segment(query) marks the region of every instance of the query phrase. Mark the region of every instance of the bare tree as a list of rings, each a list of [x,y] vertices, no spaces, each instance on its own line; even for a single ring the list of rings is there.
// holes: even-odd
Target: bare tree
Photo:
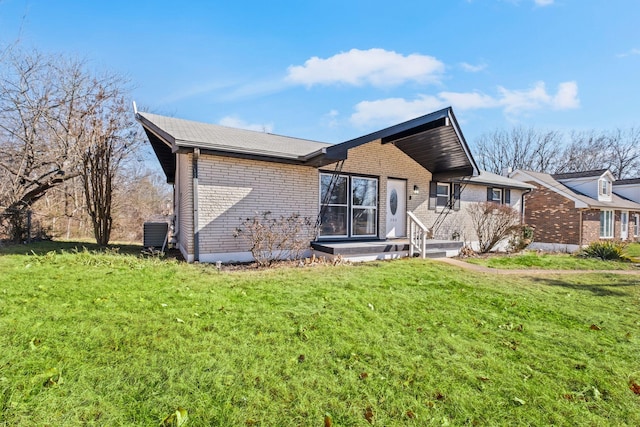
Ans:
[[[539,131],[532,128],[516,127],[510,130],[498,130],[481,136],[475,145],[476,151],[476,159],[482,169],[496,173],[502,173],[507,169],[525,169],[539,172],[554,173],[573,172],[609,168],[616,178],[620,178],[640,176],[640,128],[618,129],[611,131],[571,131],[568,136],[556,131]]]
[[[562,156],[564,160],[558,167],[557,172],[570,172],[608,168],[617,179],[640,175],[640,129],[632,127],[628,129],[618,129],[606,132],[599,132],[594,130],[581,132],[571,132],[569,143],[566,147]]]
[[[565,147],[561,157],[562,161],[557,167],[555,171],[557,173],[573,172],[602,169],[608,167],[608,152],[607,148],[610,143],[608,136],[604,132],[600,132],[593,130],[588,131],[572,131],[569,135],[569,142]]]
[[[88,212],[93,221],[96,238],[102,244],[108,241],[111,226],[110,209],[113,174],[121,162],[136,146],[133,120],[125,109],[126,82],[117,75],[109,74],[98,77],[90,71],[83,61],[44,55],[37,52],[26,54],[12,50],[0,71],[0,212],[9,218],[14,238],[19,238],[25,212],[53,188],[67,181],[81,176],[86,193]]]
[[[52,127],[52,114],[60,114],[60,106],[65,101],[55,82],[55,76],[52,58],[36,53],[26,55],[18,54],[12,51],[8,54],[0,75],[0,183],[0,208],[9,222],[14,239],[21,237],[24,212],[51,188],[79,174],[76,167],[75,151],[70,149],[68,138],[60,138]]]
[[[562,135],[556,131],[539,131],[533,128],[514,127],[510,130],[496,130],[489,134],[482,135],[476,143],[477,161],[482,169],[499,174],[510,168],[513,170],[518,169],[525,169],[546,172],[555,170],[561,150]]]
[[[640,176],[640,128],[634,127],[625,130],[618,129],[611,133],[610,138],[611,141],[610,148],[611,159],[609,163],[609,168],[617,179],[636,177]]]
[[[95,238],[98,244],[107,245],[110,239],[113,222],[112,214],[113,182],[123,161],[136,149],[140,141],[137,135],[133,114],[128,114],[126,101],[121,90],[122,85],[120,80],[116,77],[109,76],[101,81],[93,80],[92,87],[98,89],[89,96],[84,108],[86,124],[86,129],[81,146],[83,151],[81,156],[82,168],[81,176],[84,186],[87,210],[93,224]]]

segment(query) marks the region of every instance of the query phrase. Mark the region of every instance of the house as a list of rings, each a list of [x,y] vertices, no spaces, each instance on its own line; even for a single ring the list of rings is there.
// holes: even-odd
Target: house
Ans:
[[[613,183],[613,192],[619,195],[640,204],[640,178],[634,178],[632,179],[628,179],[618,180]],[[630,235],[633,235],[636,241],[640,241],[640,213],[636,213],[630,215]]]
[[[637,239],[638,219],[640,212],[640,204],[618,194],[614,191],[616,180],[608,169],[596,170],[551,175],[551,174],[520,170],[513,172],[511,178],[534,185],[535,189],[525,195],[525,223],[534,228],[534,242],[531,247],[541,249],[574,251],[595,241],[606,239],[627,241]]]
[[[462,243],[451,238],[471,237],[467,222],[453,218],[462,211],[464,195],[480,200],[488,195],[501,202],[520,207],[521,193],[529,190],[529,185],[490,174],[480,174],[451,107],[338,144],[332,144],[190,121],[141,112],[135,114],[144,129],[169,183],[174,184],[174,241],[189,262],[240,262],[253,260],[247,243],[233,236],[242,219],[268,210],[274,216],[295,214],[314,219],[319,226],[306,232],[314,250],[328,256],[347,255],[354,259],[389,258],[417,253],[425,257],[429,251],[449,255],[456,254]]]
[[[472,204],[480,202],[491,202],[508,206],[518,212],[522,218],[524,214],[524,195],[534,189],[533,185],[486,171],[480,170],[478,176],[455,179],[442,182],[432,181],[430,187],[429,211],[426,217],[426,223],[432,226],[433,239],[461,239],[474,249],[478,250],[477,237],[468,210]],[[453,206],[451,210],[446,209],[453,197]],[[506,241],[497,249],[505,249]]]

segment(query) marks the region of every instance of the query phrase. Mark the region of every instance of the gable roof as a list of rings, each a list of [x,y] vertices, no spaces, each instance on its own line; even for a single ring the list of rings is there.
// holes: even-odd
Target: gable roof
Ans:
[[[319,167],[346,159],[350,149],[379,139],[382,144],[392,143],[440,179],[464,176],[474,176],[478,174],[477,167],[451,108],[451,107],[338,144],[333,144],[227,127],[167,117],[149,113],[137,112],[136,117],[143,127],[167,177],[168,182],[175,182],[175,152],[190,152],[198,148],[204,153],[217,155]]]
[[[550,175],[557,180],[577,178],[595,177],[599,177],[605,174],[609,170],[605,168],[606,169],[591,170],[587,171],[583,171],[564,173],[559,173]]]
[[[618,209],[640,210],[640,204],[631,201],[612,192],[611,201],[599,201],[569,187],[555,179],[555,175],[544,173],[522,170],[515,170],[511,176],[519,180],[523,181],[527,180],[535,182],[573,201],[576,208]],[[588,175],[591,176],[600,176],[598,175]]]
[[[614,181],[613,184],[614,186],[619,185],[623,185],[640,184],[640,176],[639,178],[635,178],[618,180]]]

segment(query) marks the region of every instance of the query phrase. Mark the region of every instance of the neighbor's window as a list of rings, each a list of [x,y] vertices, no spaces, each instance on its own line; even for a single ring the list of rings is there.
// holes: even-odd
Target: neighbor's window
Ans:
[[[600,238],[612,238],[613,236],[614,212],[611,210],[602,210],[600,213]]]
[[[491,201],[499,203],[502,203],[502,189],[498,188],[492,188],[491,193]]]
[[[449,205],[450,201],[450,185],[446,183],[438,183],[436,191],[436,207],[439,209],[443,209]]]

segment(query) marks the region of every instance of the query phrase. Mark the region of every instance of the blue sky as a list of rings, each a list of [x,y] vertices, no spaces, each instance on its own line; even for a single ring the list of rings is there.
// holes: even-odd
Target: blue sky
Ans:
[[[135,86],[132,95],[141,109],[192,120],[265,130],[269,132],[329,142],[340,142],[451,105],[470,144],[484,133],[517,125],[560,130],[612,129],[639,125],[640,69],[640,3],[636,0],[574,0],[320,1],[130,1],[0,0],[0,42],[4,44],[20,39],[21,46],[87,58],[98,69],[105,69],[127,75]]]

